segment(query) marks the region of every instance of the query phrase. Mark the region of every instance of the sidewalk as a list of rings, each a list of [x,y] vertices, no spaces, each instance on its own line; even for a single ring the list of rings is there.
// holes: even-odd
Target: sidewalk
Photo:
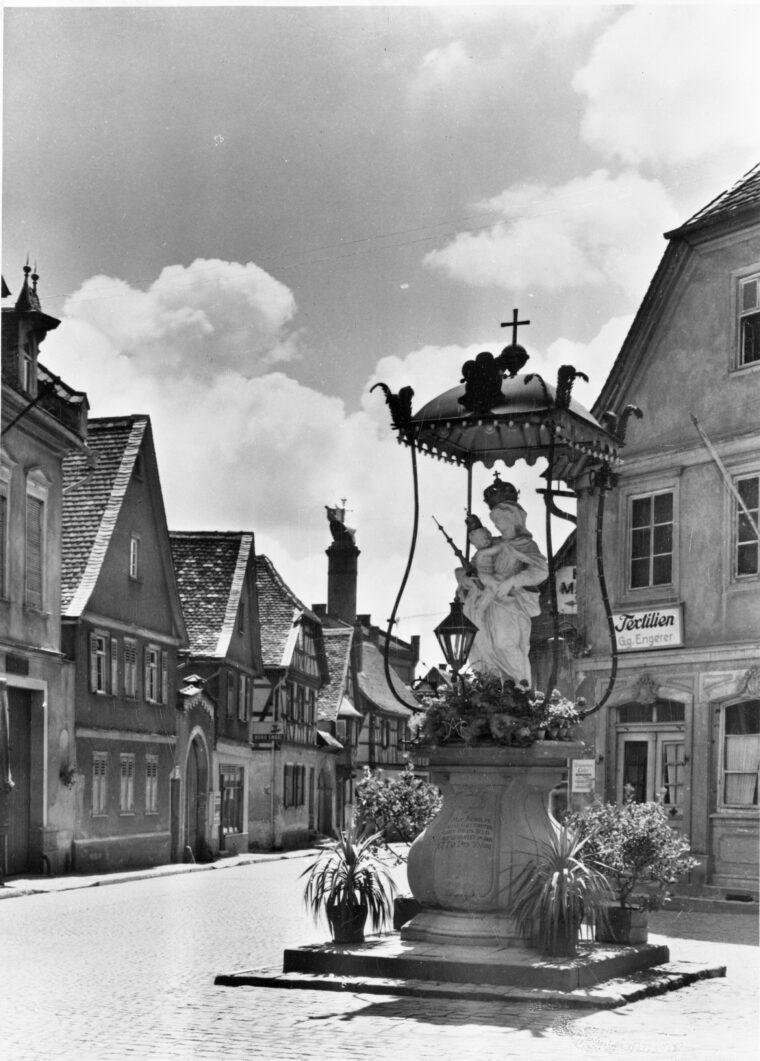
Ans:
[[[174,863],[133,870],[115,871],[107,873],[89,875],[72,873],[59,876],[50,876],[42,874],[7,877],[0,887],[0,900],[27,895],[66,891],[181,874],[222,869],[257,863],[309,857],[316,854],[316,849],[307,848],[284,852],[278,851],[243,854],[223,858],[207,863]]]

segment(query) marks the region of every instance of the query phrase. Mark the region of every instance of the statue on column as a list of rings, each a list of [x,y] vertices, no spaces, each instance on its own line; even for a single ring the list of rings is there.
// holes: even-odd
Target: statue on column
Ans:
[[[548,564],[526,527],[526,511],[518,504],[518,492],[512,484],[501,480],[496,473],[494,481],[484,492],[484,500],[489,508],[491,520],[499,534],[494,536],[475,515],[467,518],[469,541],[475,548],[469,571],[462,567],[456,569],[457,592],[465,614],[478,628],[469,657],[472,668],[479,673],[496,675],[505,680],[531,685],[529,658],[531,619],[540,614],[539,587],[548,577]]]

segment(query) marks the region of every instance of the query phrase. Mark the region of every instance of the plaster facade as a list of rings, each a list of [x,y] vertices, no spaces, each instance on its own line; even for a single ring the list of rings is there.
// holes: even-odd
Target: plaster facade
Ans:
[[[691,879],[737,892],[758,889],[758,753],[760,749],[760,577],[756,495],[760,474],[760,360],[741,351],[742,295],[748,277],[760,276],[760,171],[756,169],[734,190],[668,236],[669,246],[593,412],[598,418],[608,409],[619,415],[628,402],[639,407],[643,416],[631,419],[616,488],[606,495],[603,548],[609,597],[619,649],[617,682],[603,710],[594,716],[597,754],[597,791],[609,799],[622,799],[624,784],[633,784],[640,799],[662,794],[674,825],[688,833],[701,866]],[[610,638],[596,572],[595,524],[599,494],[587,480],[579,501],[577,547],[579,631],[589,654],[578,661],[578,678],[590,703],[598,703],[607,688],[610,671]],[[743,511],[736,490],[750,508]]]

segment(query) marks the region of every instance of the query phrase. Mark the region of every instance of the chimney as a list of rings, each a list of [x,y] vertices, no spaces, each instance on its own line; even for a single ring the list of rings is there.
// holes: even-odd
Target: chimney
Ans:
[[[360,552],[354,541],[354,531],[344,525],[345,508],[331,508],[325,505],[333,540],[326,552],[328,559],[328,576],[327,613],[331,616],[352,624],[356,621],[357,583],[358,559]]]
[[[420,649],[420,635],[412,635],[410,640],[412,657],[412,673],[419,663]]]
[[[318,618],[322,619],[326,617],[327,611],[327,605],[323,603],[313,604],[312,605],[311,609]]]
[[[361,552],[353,543],[333,542],[326,552],[328,559],[327,613],[352,624],[356,618],[358,557]]]

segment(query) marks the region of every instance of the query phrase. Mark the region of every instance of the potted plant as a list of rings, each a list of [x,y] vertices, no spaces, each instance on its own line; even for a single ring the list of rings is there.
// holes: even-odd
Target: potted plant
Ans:
[[[576,706],[554,689],[548,702],[542,692],[531,690],[526,682],[502,681],[498,676],[473,672],[466,675],[460,675],[450,688],[442,688],[434,695],[421,697],[424,713],[417,728],[421,742],[433,746],[455,743],[471,745],[481,743],[527,747],[544,737],[551,719],[557,736],[561,725],[564,739],[571,739],[571,727],[580,721],[581,700]]]
[[[588,841],[580,836],[567,824],[552,826],[548,839],[540,844],[535,858],[524,867],[515,879],[512,890],[510,912],[522,937],[539,946],[542,952],[550,956],[571,957],[576,955],[581,926],[584,920],[603,921],[610,898],[609,886],[603,873],[584,858],[584,849]]]
[[[582,719],[578,708],[583,706],[586,701],[579,701],[577,706],[562,695],[556,688],[551,694],[549,700],[545,702],[543,716],[548,738],[553,739],[572,740],[572,730]]]
[[[569,822],[585,840],[585,857],[608,878],[617,906],[610,906],[604,924],[597,926],[597,939],[604,942],[643,943],[648,940],[647,911],[661,908],[667,900],[671,886],[699,862],[690,855],[689,839],[669,824],[660,800],[636,803],[630,791],[622,804],[596,802],[584,811],[570,817]]]
[[[339,832],[334,840],[325,845],[316,858],[300,876],[307,878],[303,899],[317,922],[321,913],[326,916],[334,941],[338,943],[354,943],[363,941],[365,924],[368,916],[373,930],[377,932],[392,922],[394,897],[397,889],[390,872],[380,852],[382,833],[364,834],[358,823],[354,822],[346,829]]]

